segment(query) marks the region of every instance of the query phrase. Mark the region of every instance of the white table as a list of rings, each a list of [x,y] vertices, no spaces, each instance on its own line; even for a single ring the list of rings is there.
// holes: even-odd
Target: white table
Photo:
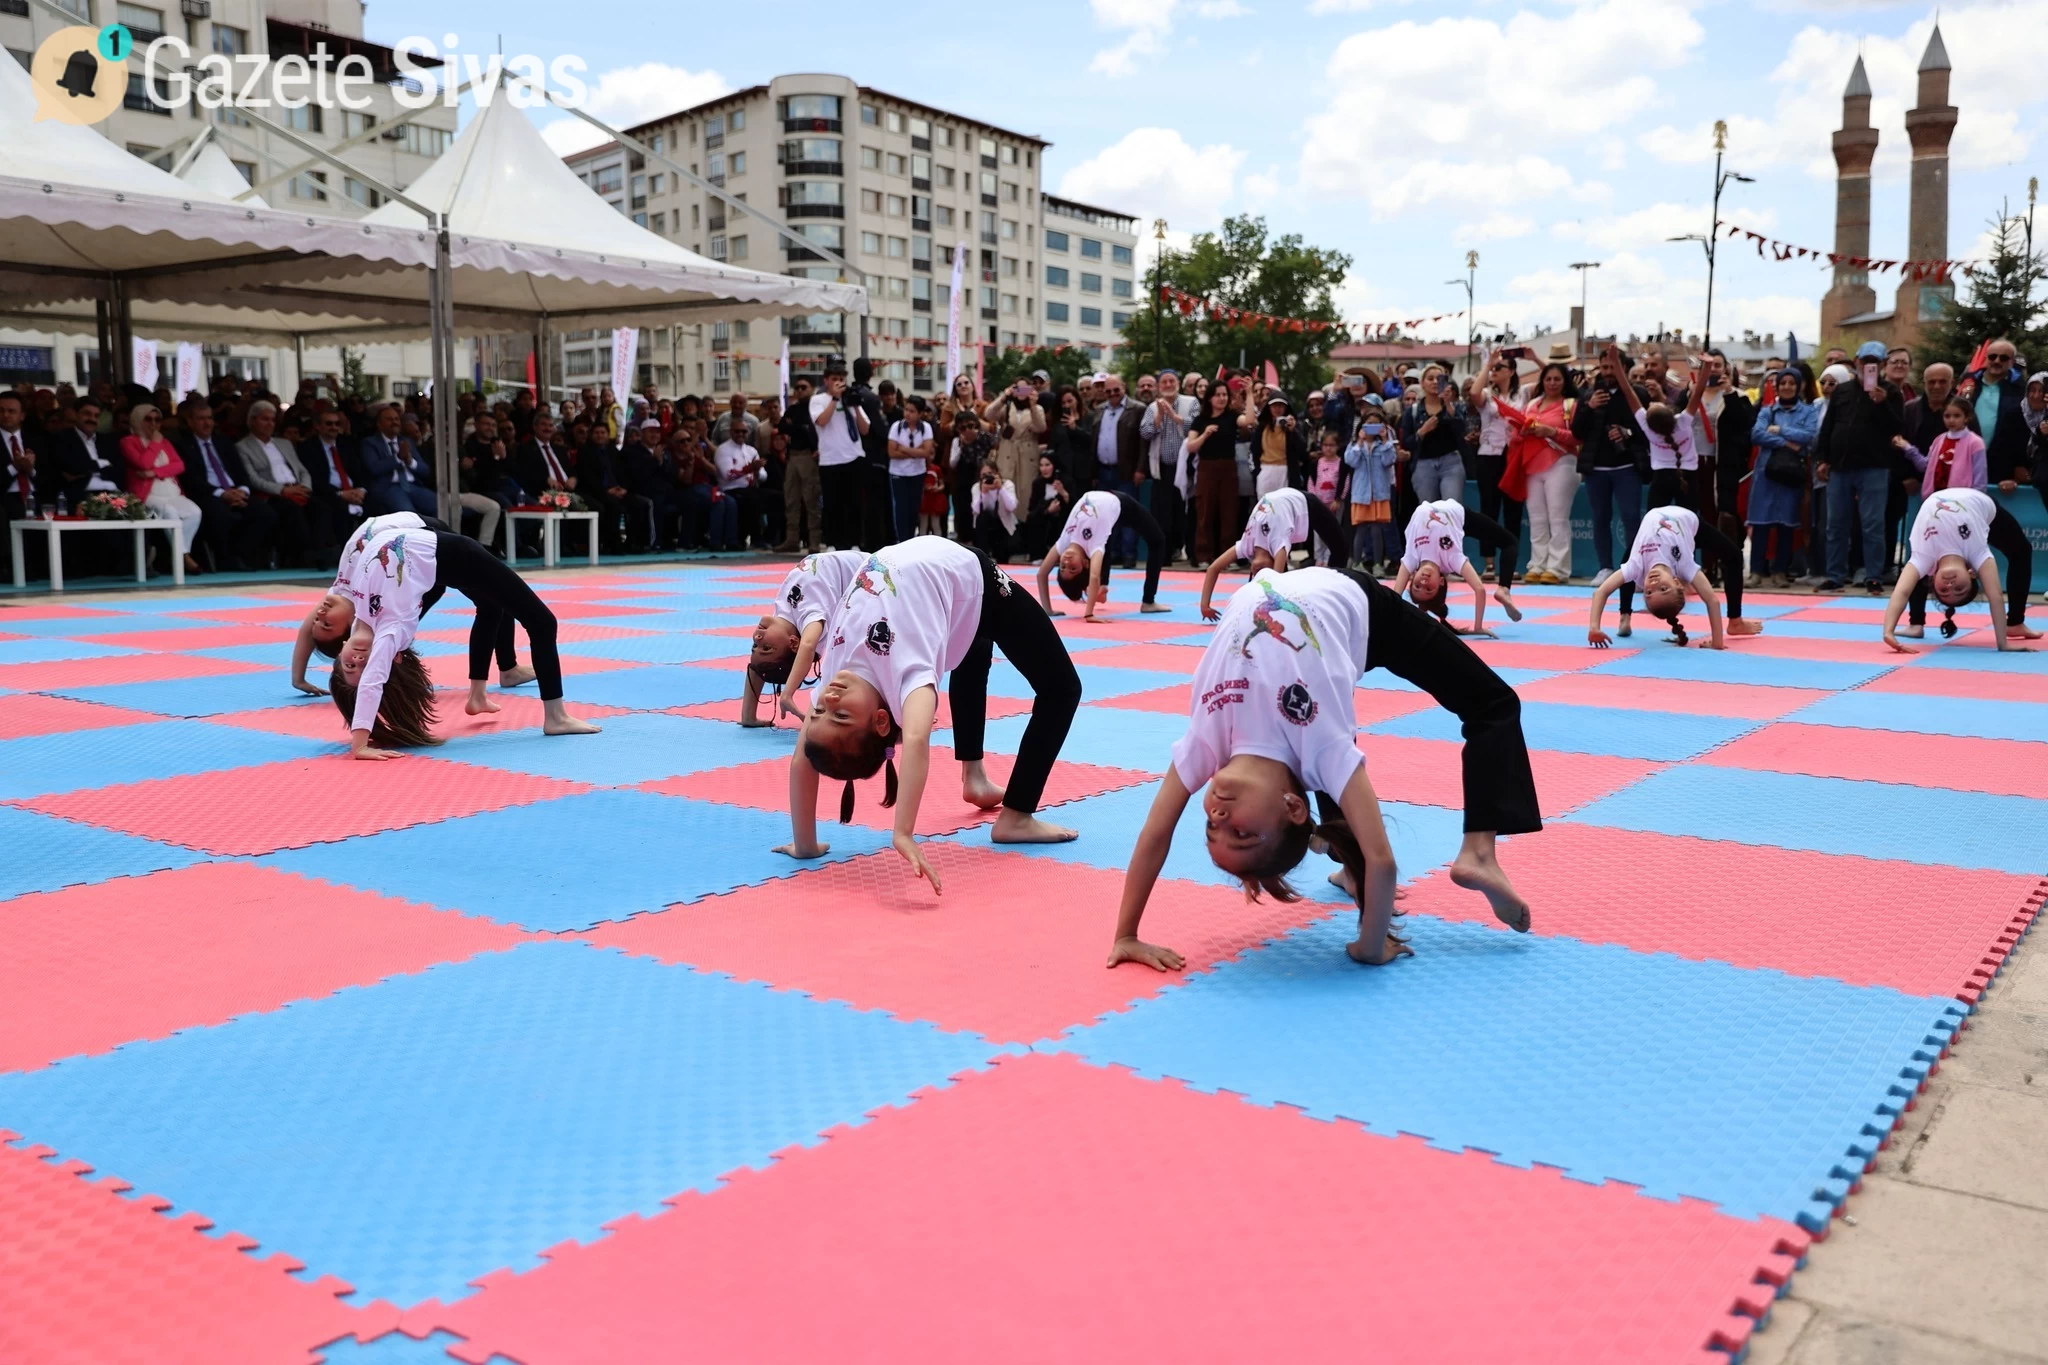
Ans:
[[[145,520],[41,519],[14,519],[10,523],[14,584],[17,588],[26,587],[26,569],[24,553],[24,531],[47,535],[50,591],[64,590],[61,535],[72,532],[132,532],[134,539],[137,583],[148,579],[145,533],[154,529],[168,532],[171,546],[170,560],[175,585],[183,586],[185,549],[182,539],[182,524],[179,520],[153,517]]]
[[[521,521],[537,521],[542,523],[542,567],[554,568],[559,560],[561,523],[566,520],[580,521],[586,524],[588,532],[588,563],[596,566],[599,562],[597,535],[599,514],[593,511],[542,511],[515,509],[506,512],[506,564],[515,568],[517,563],[517,533]]]

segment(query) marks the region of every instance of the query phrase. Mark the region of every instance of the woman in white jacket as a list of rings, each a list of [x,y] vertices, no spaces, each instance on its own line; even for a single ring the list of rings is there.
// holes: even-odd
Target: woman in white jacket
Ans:
[[[999,564],[1008,562],[1015,546],[1018,529],[1017,511],[1018,501],[1014,482],[1003,477],[996,459],[983,459],[970,499],[974,545]]]

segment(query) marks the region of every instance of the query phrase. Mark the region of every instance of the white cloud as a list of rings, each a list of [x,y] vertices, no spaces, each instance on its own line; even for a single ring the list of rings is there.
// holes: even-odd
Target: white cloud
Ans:
[[[1235,191],[1236,176],[1246,153],[1223,143],[1194,148],[1174,129],[1151,127],[1137,129],[1062,175],[1058,194],[1087,203],[1127,212],[1142,219],[1163,217],[1184,227],[1203,228],[1216,224]]]
[[[1254,12],[1236,0],[1202,0],[1196,7],[1196,12],[1200,18],[1213,20],[1248,16]]]
[[[1556,12],[1522,10],[1503,22],[1471,17],[1399,22],[1354,34],[1339,44],[1326,65],[1327,104],[1307,120],[1301,179],[1312,192],[1361,194],[1382,217],[1446,201],[1498,209],[1556,193],[1572,184],[1570,174],[1525,149],[1578,144],[1634,119],[1659,97],[1658,71],[1685,64],[1703,40],[1703,31],[1683,0],[1589,0]],[[1418,160],[1388,180],[1388,147],[1409,148]]]
[[[1119,78],[1137,73],[1140,58],[1155,56],[1164,52],[1181,0],[1090,0],[1090,8],[1098,28],[1126,33],[1121,42],[1097,52],[1089,65],[1090,72]],[[1191,7],[1195,16],[1209,21],[1246,16],[1252,12],[1237,0],[1199,0]]]
[[[1311,15],[1327,15],[1331,14],[1363,12],[1385,2],[1385,0],[1313,0],[1308,9]]]
[[[649,62],[602,72],[591,84],[585,109],[614,127],[626,128],[729,93],[733,88],[717,71],[694,72],[662,62]],[[541,132],[551,147],[564,156],[594,147],[606,140],[592,125],[571,116],[542,125]]]
[[[1690,204],[1658,202],[1618,217],[1563,220],[1553,223],[1549,232],[1554,239],[1580,242],[1600,251],[1631,251],[1663,246],[1671,237],[1708,233],[1712,220],[1711,206],[1705,202]],[[1756,230],[1769,230],[1778,224],[1775,210],[1764,206],[1735,214],[1724,199],[1724,222],[1731,217]]]
[[[1479,221],[1459,224],[1453,235],[1457,243],[1506,240],[1528,236],[1536,230],[1536,221],[1526,216],[1502,212],[1496,212]]]

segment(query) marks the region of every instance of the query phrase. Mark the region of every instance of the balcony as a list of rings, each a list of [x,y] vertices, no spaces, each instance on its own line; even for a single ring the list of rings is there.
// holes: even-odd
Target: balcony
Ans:
[[[706,177],[707,182],[722,189],[726,181],[724,174],[713,174]]]
[[[844,347],[846,338],[844,332],[798,332],[787,333],[787,339],[792,347],[805,347],[810,346],[840,348]]]
[[[918,312],[929,313],[933,311],[933,302],[928,299],[912,299],[911,306],[913,311]]]
[[[994,285],[998,279],[996,270],[991,269],[983,269],[980,273],[981,283]]]
[[[933,184],[929,178],[922,178],[913,176],[910,181],[914,191],[930,192]]]
[[[723,230],[726,226],[727,218],[722,201],[714,201],[715,209],[706,216],[706,223],[708,230],[715,231]]]
[[[729,334],[721,334],[714,332],[710,339],[710,350],[714,353],[720,353],[729,352],[731,348],[731,342]]]
[[[997,309],[985,307],[980,309],[980,316],[983,321],[995,321],[998,316]]]
[[[995,245],[998,241],[997,234],[992,230],[983,230],[980,234],[980,241],[986,245]]]
[[[981,155],[980,160],[981,167],[988,170],[996,170],[998,167],[997,159],[993,156],[989,155]]]
[[[786,216],[791,219],[804,218],[828,218],[843,219],[845,215],[845,206],[840,204],[821,204],[799,203],[787,205],[785,209]]]
[[[981,193],[980,198],[981,204],[987,207],[994,207],[998,205],[998,196],[991,193]]]
[[[914,150],[928,152],[932,151],[932,140],[928,137],[913,136],[910,141]]]
[[[796,161],[785,163],[785,174],[789,176],[823,175],[844,176],[844,163],[840,161]]]
[[[932,261],[928,258],[923,259],[912,259],[911,266],[912,270],[928,273],[932,272]]]
[[[785,256],[788,261],[822,261],[826,259],[816,251],[810,248],[785,241],[784,246]]]
[[[912,218],[912,231],[924,233],[932,232],[931,220],[927,218]]]
[[[839,133],[843,131],[841,120],[820,118],[785,118],[783,122],[783,132],[788,133]]]
[[[723,147],[725,140],[723,132],[714,134],[707,133],[705,140],[705,146],[707,150],[715,150]]]
[[[647,197],[644,195],[631,196],[631,208],[635,210],[645,209],[647,202]]]

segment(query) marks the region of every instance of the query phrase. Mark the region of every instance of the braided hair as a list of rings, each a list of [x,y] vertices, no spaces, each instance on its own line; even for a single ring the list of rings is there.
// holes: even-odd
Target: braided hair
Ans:
[[[851,824],[855,806],[855,782],[872,776],[879,770],[885,771],[883,808],[893,808],[898,797],[898,775],[893,756],[902,739],[901,726],[891,717],[887,734],[880,734],[870,729],[862,730],[847,749],[835,749],[817,740],[804,740],[804,754],[815,770],[823,776],[844,782],[839,817],[841,824]]]
[[[1973,577],[1968,594],[1959,602],[1954,604],[1942,603],[1944,618],[1939,627],[1940,632],[1945,639],[1952,638],[1959,632],[1954,619],[1957,610],[1975,600],[1978,594],[1978,583]],[[1993,622],[2002,628],[2003,623]]]

